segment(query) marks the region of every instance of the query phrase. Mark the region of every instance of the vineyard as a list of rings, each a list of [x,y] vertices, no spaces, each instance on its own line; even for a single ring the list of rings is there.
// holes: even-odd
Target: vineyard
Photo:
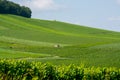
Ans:
[[[87,26],[76,25],[68,23],[56,21],[43,20],[35,19],[31,19],[13,15],[7,14],[0,14],[0,80],[120,80],[120,32],[117,32],[99,29],[87,27]],[[54,46],[59,45],[59,48]]]
[[[19,60],[0,60],[0,78],[3,80],[120,80],[120,69],[118,68],[113,68],[115,67],[109,68],[92,67],[87,68],[82,65],[80,66],[71,65],[67,66],[63,65],[59,66],[52,65],[48,63],[35,62],[31,62]]]

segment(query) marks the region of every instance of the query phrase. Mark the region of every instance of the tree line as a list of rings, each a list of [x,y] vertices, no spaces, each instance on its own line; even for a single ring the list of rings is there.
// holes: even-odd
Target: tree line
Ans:
[[[12,14],[21,16],[29,18],[31,18],[31,14],[32,12],[30,8],[24,6],[20,6],[20,5],[15,3],[11,1],[5,0],[0,0],[0,14]]]

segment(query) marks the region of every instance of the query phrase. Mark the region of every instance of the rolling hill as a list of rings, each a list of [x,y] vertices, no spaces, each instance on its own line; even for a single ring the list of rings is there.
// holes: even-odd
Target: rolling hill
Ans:
[[[88,26],[82,26],[63,22],[55,21],[43,20],[35,19],[31,19],[13,15],[9,15],[0,14],[0,57],[1,59],[5,58],[10,59],[23,59],[31,61],[52,62],[50,63],[62,65],[63,64],[70,64],[72,63],[77,65],[81,64],[85,64],[87,66],[111,66],[120,67],[120,62],[119,64],[120,58],[120,32],[117,32],[99,29],[87,27]],[[55,48],[54,46],[59,44],[60,46],[59,48]]]

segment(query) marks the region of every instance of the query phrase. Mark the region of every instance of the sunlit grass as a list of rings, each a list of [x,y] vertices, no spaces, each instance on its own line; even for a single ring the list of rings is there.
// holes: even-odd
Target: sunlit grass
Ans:
[[[111,66],[120,67],[120,58],[119,53],[120,55],[120,48],[119,50],[120,44],[120,33],[116,32],[86,27],[87,26],[82,26],[70,24],[64,22],[52,21],[44,20],[32,19],[24,18],[19,16],[9,15],[1,15],[0,13],[0,58],[12,58],[10,59],[15,58],[13,59],[23,58],[29,61],[35,61],[50,62],[57,65],[65,64],[68,65],[72,63],[78,65],[82,63],[86,65],[87,66]],[[61,45],[58,48],[54,47],[56,45]]]

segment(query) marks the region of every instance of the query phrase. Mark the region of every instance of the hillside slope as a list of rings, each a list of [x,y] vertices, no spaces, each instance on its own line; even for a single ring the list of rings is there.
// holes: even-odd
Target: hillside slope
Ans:
[[[103,30],[92,28],[76,25],[64,23],[63,22],[51,21],[40,20],[24,18],[22,17],[10,15],[0,15],[0,36],[12,37],[13,38],[29,40],[45,42],[56,43],[72,44],[78,43],[76,44],[87,43],[94,43],[91,41],[97,42],[101,42],[103,40],[107,40],[109,41],[113,39],[119,39],[120,33],[109,31]]]
[[[84,26],[76,25],[62,22],[54,21],[42,20],[34,19],[30,19],[18,16],[12,15],[1,15],[0,13],[0,52],[2,56],[4,54],[4,56],[3,58],[5,58],[5,53],[7,53],[6,56],[11,53],[18,53],[18,56],[12,57],[14,58],[33,57],[31,56],[37,57],[37,59],[31,59],[29,60],[34,60],[46,62],[46,61],[55,63],[55,64],[59,62],[60,64],[64,62],[65,64],[74,63],[78,63],[76,64],[83,62],[88,63],[86,62],[91,61],[87,64],[92,65],[99,65],[95,63],[99,63],[104,66],[105,64],[111,65],[108,61],[110,60],[114,60],[113,65],[118,66],[119,64],[117,63],[120,59],[119,60],[120,56],[118,56],[120,49],[118,48],[120,43],[120,33],[118,32],[103,30],[101,29],[91,28]],[[61,48],[57,49],[53,48],[55,47],[53,46],[57,44],[59,44]],[[25,53],[25,55],[28,54],[27,56],[21,55],[19,54],[21,53]],[[38,56],[39,57],[46,57],[43,59],[38,59]],[[29,56],[29,53],[33,55]],[[116,55],[112,58],[110,58],[114,55]],[[40,53],[36,55],[35,53]],[[91,58],[94,57],[94,59]],[[115,60],[116,58],[117,60],[117,61]],[[56,62],[54,61],[55,59],[56,61]],[[96,60],[96,62],[93,61]],[[105,56],[100,56],[103,55]],[[70,59],[72,58],[73,60]]]

